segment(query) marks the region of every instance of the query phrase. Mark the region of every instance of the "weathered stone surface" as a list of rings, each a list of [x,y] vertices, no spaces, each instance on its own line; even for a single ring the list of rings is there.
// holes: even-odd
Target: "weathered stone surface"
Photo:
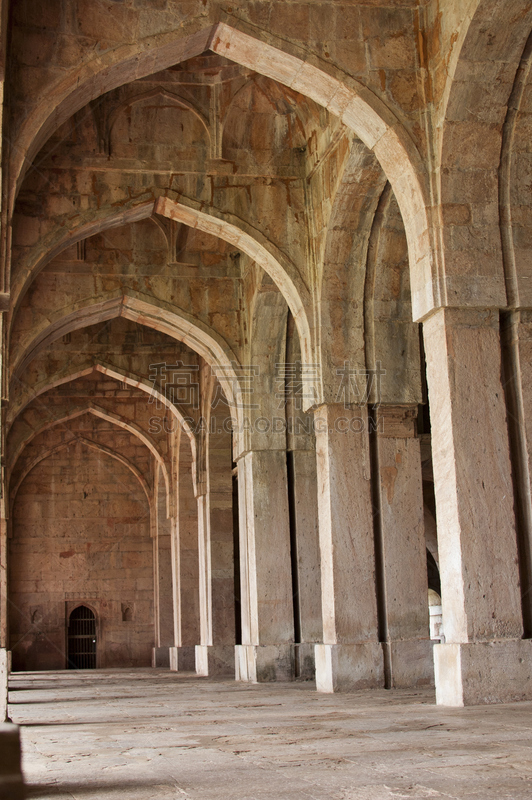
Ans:
[[[7,697],[8,677],[9,673],[8,666],[9,666],[8,653],[4,648],[0,648],[0,721],[3,722],[7,719]]]
[[[442,599],[446,642],[459,643],[519,638],[523,633],[517,566],[517,550],[506,416],[500,373],[499,317],[491,313],[446,310],[438,313],[424,324],[430,394],[432,445],[438,523],[439,559],[442,583]]]
[[[364,688],[374,688],[383,685],[384,672],[382,647],[379,643],[371,642],[364,642],[357,644],[321,644],[315,645],[316,676],[316,687],[319,692],[330,693],[338,691],[352,691]]]
[[[379,532],[382,539],[383,574],[382,591],[386,617],[386,644],[390,673],[388,679],[391,686],[403,687],[433,683],[432,646],[429,641],[425,531],[424,525],[421,460],[419,439],[414,437],[414,415],[418,409],[382,405],[378,413],[377,451],[380,485]]]
[[[443,642],[436,651],[438,695],[472,702],[513,697],[515,681],[528,685],[521,636],[532,637],[532,510],[530,466],[531,147],[531,10],[529,0],[316,0],[312,2],[260,0],[228,6],[225,0],[121,0],[113,2],[19,0],[5,3],[0,20],[3,148],[0,288],[2,411],[0,518],[0,652],[12,647],[14,669],[65,666],[68,615],[80,601],[94,608],[98,619],[98,664],[151,664],[213,676],[235,670],[240,680],[313,679],[316,648],[318,688],[328,691],[381,684],[413,687],[431,680],[427,587],[443,610]],[[478,676],[479,651],[489,653],[486,682]]]
[[[286,468],[286,453],[281,451],[256,451],[247,454],[239,460],[238,471],[242,604],[242,643],[246,646],[274,646],[294,642],[294,626],[292,604],[292,585],[289,559],[290,545],[289,517]]]
[[[513,702],[517,700],[526,700],[532,698],[532,648],[529,640],[504,640],[501,641],[434,644],[434,657],[436,684],[436,701],[439,705],[458,706]]]

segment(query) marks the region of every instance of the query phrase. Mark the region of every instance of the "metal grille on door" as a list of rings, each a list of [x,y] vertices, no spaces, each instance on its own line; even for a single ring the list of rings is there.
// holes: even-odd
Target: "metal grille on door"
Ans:
[[[96,621],[94,613],[88,608],[84,606],[80,606],[73,610],[70,616],[68,630],[68,669],[96,669]]]

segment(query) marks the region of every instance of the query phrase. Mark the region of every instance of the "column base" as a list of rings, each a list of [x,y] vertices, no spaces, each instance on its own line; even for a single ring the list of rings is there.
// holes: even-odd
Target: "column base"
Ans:
[[[294,645],[295,663],[295,675],[296,679],[304,681],[314,681],[316,676],[315,659],[315,644],[311,643],[299,643]]]
[[[23,800],[26,796],[21,768],[21,752],[19,732],[18,726],[8,723],[2,723],[0,726],[0,751],[2,755],[2,764],[0,770],[0,798],[12,800]]]
[[[182,646],[180,647],[169,647],[169,666],[171,671],[186,671],[195,672],[196,670],[195,655],[195,646]]]
[[[195,666],[197,675],[208,676],[227,677],[234,678],[235,674],[235,656],[234,645],[214,645],[210,646],[202,645],[195,646]]]
[[[359,689],[383,687],[384,683],[383,653],[381,643],[367,643],[355,644],[315,644],[316,674],[316,687],[319,692],[330,693],[341,691],[351,691]]]
[[[0,648],[0,723],[6,722],[7,716],[8,681],[10,662],[9,656],[10,654],[5,648]]]
[[[294,644],[283,644],[279,645],[235,645],[235,680],[254,683],[280,681],[292,681],[294,677]]]
[[[433,642],[428,639],[420,639],[416,640],[405,640],[382,643],[384,658],[391,666],[391,688],[415,688],[425,686],[434,686]]]
[[[156,647],[152,648],[152,668],[170,668],[170,656],[169,652],[170,648],[168,647]]]
[[[436,701],[437,705],[456,706],[512,702],[532,699],[532,640],[507,640],[487,642],[435,644],[433,648],[436,690]]]

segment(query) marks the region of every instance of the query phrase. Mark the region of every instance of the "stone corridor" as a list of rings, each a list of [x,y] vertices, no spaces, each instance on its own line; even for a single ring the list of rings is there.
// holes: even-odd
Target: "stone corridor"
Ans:
[[[34,800],[175,800],[264,800],[389,800],[396,798],[520,799],[532,797],[532,702],[515,704],[448,709],[435,706],[433,690],[378,690],[330,695],[316,693],[310,683],[249,684],[198,678],[195,674],[142,669],[23,673],[10,676],[10,715],[22,727],[23,767],[29,788],[28,797]]]
[[[396,797],[531,798],[532,665],[532,0],[217,0],[0,0],[0,621],[0,800],[26,800],[20,769],[20,730],[30,798],[126,798],[379,800]]]

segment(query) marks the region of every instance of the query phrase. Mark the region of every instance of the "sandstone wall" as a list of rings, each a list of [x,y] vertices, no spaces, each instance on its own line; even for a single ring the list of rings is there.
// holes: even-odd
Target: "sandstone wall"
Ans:
[[[99,667],[150,667],[153,642],[153,569],[152,542],[149,535],[149,510],[145,494],[133,474],[124,466],[103,453],[98,453],[83,446],[75,445],[41,461],[28,475],[20,487],[15,505],[10,544],[10,633],[14,669],[56,669],[65,667],[66,626],[69,613],[82,602],[95,612],[97,620],[97,663]]]

